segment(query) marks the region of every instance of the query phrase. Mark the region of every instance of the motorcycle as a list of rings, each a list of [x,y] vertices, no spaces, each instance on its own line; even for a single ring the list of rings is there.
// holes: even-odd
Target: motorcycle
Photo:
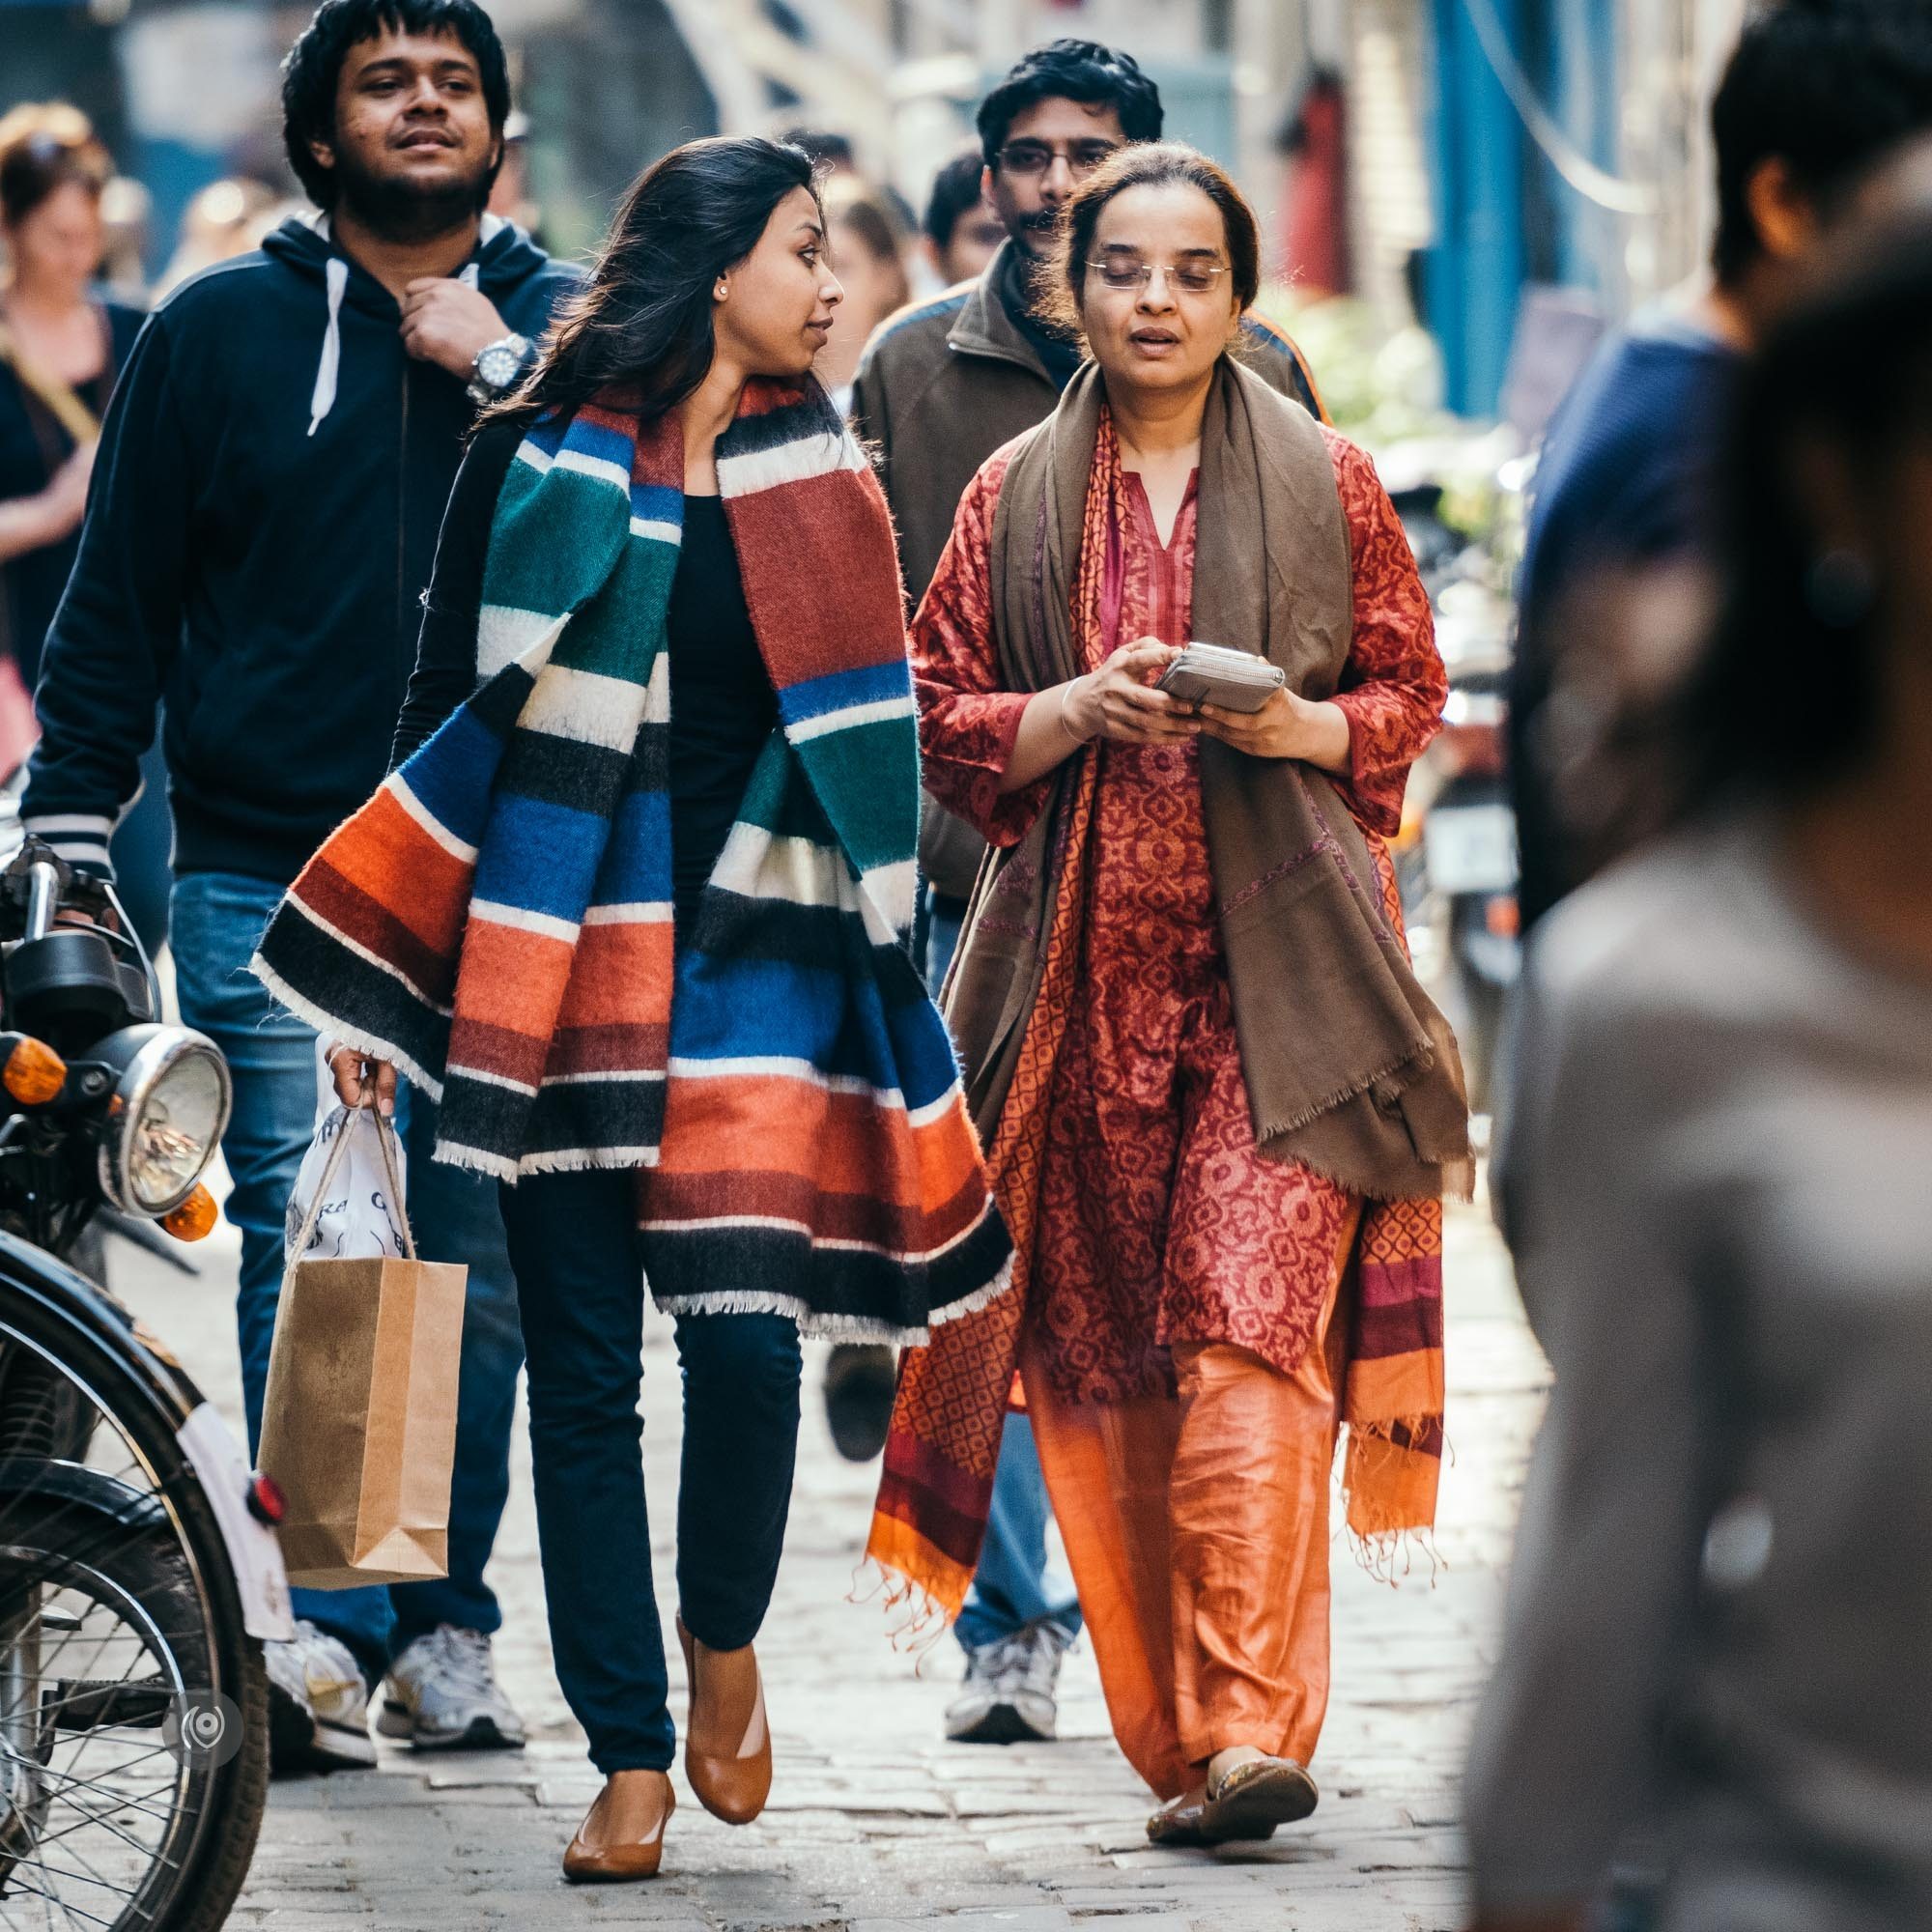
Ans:
[[[224,1922],[248,1868],[267,1800],[269,1729],[262,1642],[294,1634],[274,1526],[281,1501],[162,1343],[81,1268],[103,1223],[192,1240],[212,1229],[217,1212],[202,1178],[216,1150],[232,1102],[227,1064],[205,1036],[158,1023],[157,981],[108,888],[74,871],[31,838],[0,870],[0,1927],[69,1925],[163,1932],[210,1932]]]

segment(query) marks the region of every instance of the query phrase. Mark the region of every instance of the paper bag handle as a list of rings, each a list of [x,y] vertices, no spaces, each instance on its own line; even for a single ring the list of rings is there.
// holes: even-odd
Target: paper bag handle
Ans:
[[[391,1118],[376,1108],[351,1108],[328,1154],[307,1208],[292,1261],[298,1262],[305,1255],[317,1228],[325,1199],[345,1151],[347,1141],[356,1117],[366,1113],[373,1117],[377,1126],[382,1158],[407,1259],[412,1263],[418,1259],[395,1159],[394,1143],[395,1128]]]

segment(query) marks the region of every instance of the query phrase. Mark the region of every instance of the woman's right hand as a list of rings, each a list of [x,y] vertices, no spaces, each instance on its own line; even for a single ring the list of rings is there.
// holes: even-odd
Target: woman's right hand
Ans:
[[[398,1075],[392,1063],[368,1056],[352,1046],[330,1046],[327,1056],[337,1097],[343,1105],[352,1108],[377,1107],[384,1116],[393,1115]]]
[[[1114,742],[1144,745],[1183,741],[1198,735],[1202,726],[1192,708],[1152,688],[1171,662],[1181,654],[1179,648],[1148,636],[1117,648],[1099,668],[1073,681],[1064,704],[1067,724],[1083,741],[1102,736]]]

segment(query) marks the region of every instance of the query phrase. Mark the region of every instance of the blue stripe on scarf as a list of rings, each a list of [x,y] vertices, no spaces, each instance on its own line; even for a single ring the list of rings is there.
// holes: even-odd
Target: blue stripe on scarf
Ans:
[[[681,527],[683,517],[683,497],[681,491],[665,486],[643,483],[633,480],[630,491],[631,513],[634,519],[649,522],[658,522]]]
[[[595,886],[596,904],[665,903],[671,897],[664,856],[669,849],[671,834],[670,800],[666,790],[632,791],[619,803]]]
[[[405,768],[405,782],[433,818],[454,838],[473,848],[481,843],[492,803],[487,788],[476,783],[476,774],[493,770],[501,755],[503,739],[490,727],[474,707],[468,705],[459,708]]]
[[[495,796],[489,835],[480,851],[472,896],[580,924],[590,896],[610,829],[609,821],[599,813],[568,808],[499,788]]]
[[[857,706],[911,697],[912,689],[907,663],[901,658],[872,666],[834,672],[784,687],[780,694],[785,718],[792,723]]]

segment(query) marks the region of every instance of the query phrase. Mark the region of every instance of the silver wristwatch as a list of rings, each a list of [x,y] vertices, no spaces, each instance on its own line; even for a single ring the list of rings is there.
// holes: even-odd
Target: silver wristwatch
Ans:
[[[483,347],[473,358],[467,393],[479,407],[497,400],[514,386],[526,368],[532,346],[523,335],[512,333]]]

